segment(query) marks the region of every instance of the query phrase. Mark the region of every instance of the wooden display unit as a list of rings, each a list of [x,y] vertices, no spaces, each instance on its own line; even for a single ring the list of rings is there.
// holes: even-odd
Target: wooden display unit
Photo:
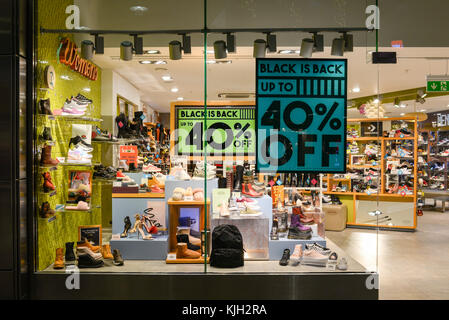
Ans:
[[[169,230],[169,254],[173,254],[176,255],[177,242],[176,237],[178,225],[179,225],[180,211],[181,208],[199,208],[199,226],[200,232],[205,230],[204,229],[206,214],[207,209],[207,229],[210,230],[210,199],[199,201],[177,201],[170,199],[167,202],[169,209],[169,221],[170,225]],[[166,259],[166,264],[199,264],[204,263],[204,256],[200,256],[200,258],[196,259]],[[209,257],[207,257],[207,263],[209,263]]]
[[[381,153],[376,165],[367,164],[359,165],[353,165],[351,162],[351,157],[348,157],[347,169],[360,169],[373,168],[380,169],[380,184],[377,189],[377,193],[368,194],[364,192],[353,192],[351,189],[346,192],[332,192],[332,185],[339,182],[346,183],[351,187],[351,179],[335,179],[329,174],[327,178],[328,184],[328,189],[323,194],[343,196],[341,199],[347,201],[352,200],[352,216],[348,217],[347,225],[355,227],[379,227],[384,229],[415,230],[417,226],[416,213],[417,191],[418,185],[417,181],[418,161],[418,134],[417,119],[414,117],[399,117],[395,118],[373,118],[351,119],[347,120],[348,125],[366,122],[381,122],[384,124],[389,121],[402,121],[413,122],[413,136],[407,137],[385,137],[381,134],[377,137],[369,137],[347,138],[348,143],[354,142],[371,143],[377,144],[380,149]],[[388,142],[400,141],[405,140],[413,141],[413,154],[411,159],[414,163],[412,174],[414,178],[413,194],[408,195],[392,194],[386,192],[386,147]],[[413,225],[410,226],[369,223],[356,223],[357,213],[357,200],[373,201],[372,211],[377,209],[376,201],[395,202],[414,202],[413,221]]]

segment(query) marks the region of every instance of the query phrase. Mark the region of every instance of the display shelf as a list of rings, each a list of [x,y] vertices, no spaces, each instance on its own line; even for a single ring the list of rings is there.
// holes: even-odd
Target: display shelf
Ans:
[[[52,115],[38,114],[39,117],[46,118],[49,120],[64,119],[64,120],[75,121],[82,121],[99,122],[103,122],[103,119],[96,118],[85,116],[74,116],[56,115]]]

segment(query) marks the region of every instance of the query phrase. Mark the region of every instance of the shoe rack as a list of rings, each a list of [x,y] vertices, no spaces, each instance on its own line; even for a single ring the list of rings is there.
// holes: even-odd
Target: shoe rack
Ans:
[[[351,227],[380,227],[385,229],[412,230],[416,229],[417,225],[416,216],[417,186],[418,167],[418,142],[418,134],[417,119],[413,117],[396,117],[398,118],[360,119],[347,119],[348,128],[358,127],[358,137],[347,137],[348,148],[352,143],[357,143],[359,151],[355,154],[348,153],[347,160],[347,174],[337,175],[330,174],[324,179],[327,183],[327,189],[324,194],[337,196],[348,205],[348,220],[347,225]],[[405,210],[409,216],[411,223],[404,225],[400,223],[382,224],[376,225],[375,221],[368,223],[358,221],[357,212],[360,201],[373,201],[372,210],[376,210],[378,201],[388,210],[388,204],[392,202],[400,209],[401,203],[408,203]],[[383,132],[373,137],[360,137],[362,123],[366,122],[375,123],[382,123],[383,130],[390,126],[392,122],[398,123],[403,121],[409,124],[409,130],[412,134],[408,136],[399,135],[394,137],[384,136]],[[410,174],[400,175],[396,173],[392,174],[388,172],[387,164],[389,160],[397,161],[401,164],[410,163]],[[405,178],[408,184],[413,186],[412,194],[399,193],[399,190],[389,194],[388,186],[396,182],[400,185]],[[378,149],[377,159],[369,159],[364,152],[367,145],[375,145]],[[389,152],[393,149],[397,149],[405,144],[408,146],[402,148],[410,151],[409,155],[399,154],[392,156]],[[355,187],[365,182],[369,185],[377,185],[377,191],[367,188],[362,192]],[[363,171],[363,175],[353,176],[349,174],[355,170],[359,172]],[[414,208],[413,212],[408,212],[411,202]]]

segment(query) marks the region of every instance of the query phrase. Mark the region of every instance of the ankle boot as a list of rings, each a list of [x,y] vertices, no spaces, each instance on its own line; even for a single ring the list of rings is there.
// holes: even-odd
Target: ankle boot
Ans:
[[[200,258],[201,255],[198,252],[190,250],[187,247],[187,243],[178,243],[177,245],[176,258],[179,259],[196,259]]]
[[[39,214],[41,218],[48,218],[54,215],[55,213],[56,212],[52,209],[51,208],[49,202],[43,202],[41,206]]]
[[[50,99],[41,99],[39,102],[40,112],[41,114],[48,115],[53,115],[52,111],[51,110],[50,103]]]
[[[54,166],[58,164],[60,162],[56,159],[52,159],[51,155],[51,151],[52,147],[48,145],[45,145],[42,150],[41,161],[41,165],[44,166]]]
[[[43,186],[44,192],[46,193],[50,191],[51,190],[55,190],[55,187],[53,183],[52,184],[51,176],[50,172],[46,172],[42,174],[44,179]]]
[[[66,264],[75,264],[76,258],[74,252],[74,242],[67,242],[65,245],[65,260]]]
[[[191,244],[189,240],[189,236],[186,234],[178,234],[176,235],[177,243],[187,243],[187,248],[191,250],[196,251],[200,250],[200,246],[195,245]]]
[[[56,254],[55,261],[53,267],[55,269],[60,269],[64,268],[64,255],[63,248],[57,248],[56,250]]]
[[[236,171],[234,187],[234,192],[242,192],[243,175],[244,167],[239,165],[237,166],[236,167]]]
[[[43,140],[49,141],[53,141],[51,133],[51,131],[50,127],[44,127],[44,129],[42,133],[41,138]]]
[[[106,244],[102,246],[102,248],[101,252],[104,259],[112,259],[114,258],[111,252],[110,245],[108,244]]]

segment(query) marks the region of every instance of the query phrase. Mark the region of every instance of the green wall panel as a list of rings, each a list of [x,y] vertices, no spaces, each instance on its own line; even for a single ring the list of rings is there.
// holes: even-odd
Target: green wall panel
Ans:
[[[92,81],[78,73],[73,71],[66,65],[59,63],[58,50],[61,39],[68,37],[73,40],[73,36],[69,34],[49,34],[37,33],[37,45],[36,92],[37,100],[50,98],[52,110],[62,108],[66,100],[80,93],[91,99],[93,103],[86,115],[95,118],[101,118],[101,69],[96,81]],[[65,246],[65,242],[78,241],[78,226],[83,225],[101,224],[102,220],[101,207],[102,200],[101,184],[92,183],[92,189],[91,202],[92,212],[75,211],[71,212],[56,212],[56,220],[50,222],[46,219],[39,218],[37,211],[37,270],[43,270],[54,262],[56,248]],[[52,148],[52,157],[66,157],[73,124],[89,124],[101,126],[100,122],[77,121],[56,117],[54,121],[44,116],[37,115],[35,123],[36,136],[41,134],[45,126],[50,127],[55,144]],[[58,166],[57,170],[51,172],[53,182],[57,189],[57,194],[53,196],[43,193],[41,173],[50,169],[38,167],[37,184],[37,204],[39,208],[42,202],[49,201],[53,210],[57,204],[64,204],[67,199],[68,175],[70,170],[93,170],[89,167],[72,167]],[[47,28],[64,29],[66,16],[65,9],[68,5],[73,4],[73,0],[37,0],[38,14],[38,28],[43,27]],[[52,65],[56,72],[56,84],[53,90],[45,89],[44,78],[44,72],[47,65]],[[101,159],[101,144],[94,144],[93,163],[98,163]],[[38,141],[37,145],[41,145],[43,141]]]

